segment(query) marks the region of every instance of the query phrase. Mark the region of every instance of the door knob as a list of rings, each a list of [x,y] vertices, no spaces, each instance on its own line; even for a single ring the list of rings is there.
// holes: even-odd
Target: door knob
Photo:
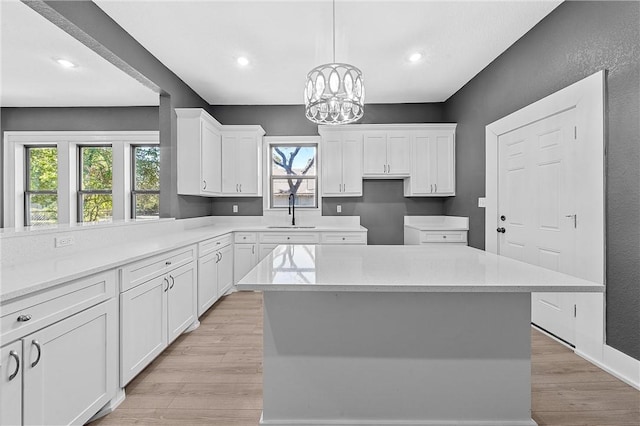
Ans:
[[[501,233],[505,233],[506,231],[507,230],[503,227],[499,227],[498,229],[497,227],[497,232]]]

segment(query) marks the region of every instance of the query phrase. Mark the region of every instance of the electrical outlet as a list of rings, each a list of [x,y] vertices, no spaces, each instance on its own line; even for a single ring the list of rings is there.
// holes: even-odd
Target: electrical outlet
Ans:
[[[337,205],[337,213],[341,213],[342,211],[341,205]]]
[[[55,237],[55,247],[58,248],[63,247],[70,246],[74,244],[74,238],[71,236],[62,236],[60,237]]]
[[[233,213],[238,213],[238,205],[233,205],[232,209]]]
[[[481,208],[486,208],[486,201],[485,197],[479,197],[478,200],[478,207]]]

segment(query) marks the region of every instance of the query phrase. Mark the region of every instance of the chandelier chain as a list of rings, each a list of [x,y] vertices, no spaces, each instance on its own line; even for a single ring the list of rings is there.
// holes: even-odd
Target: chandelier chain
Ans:
[[[333,20],[332,18],[333,26],[333,63],[336,63],[335,56],[335,49],[336,51],[335,44],[336,46],[335,38],[336,40],[335,33],[335,0],[333,0],[332,8],[333,14]]]

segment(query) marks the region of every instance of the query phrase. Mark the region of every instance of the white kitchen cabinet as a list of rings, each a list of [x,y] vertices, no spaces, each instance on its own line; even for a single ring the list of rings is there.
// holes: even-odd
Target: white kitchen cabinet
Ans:
[[[372,132],[364,132],[363,143],[363,177],[370,177],[389,178],[400,177],[407,177],[410,173],[410,156],[411,152],[410,141],[410,133],[407,131],[376,131]]]
[[[177,119],[177,155],[178,169],[177,178],[178,194],[208,196],[219,196],[222,191],[222,181],[221,166],[222,158],[221,131],[222,125],[202,109],[186,108],[188,109],[176,109]]]
[[[261,157],[263,129],[259,126],[224,126],[222,133],[222,163],[221,167],[222,175],[222,195],[242,197],[246,196],[257,197],[262,195],[262,161]]]
[[[467,245],[469,222],[468,217],[448,216],[405,216],[404,221],[404,245],[429,245],[433,246],[441,244],[448,244]]]
[[[32,334],[23,339],[24,366],[23,375],[23,402],[24,424],[83,424],[113,397],[117,377],[116,368],[117,364],[116,347],[118,339],[117,328],[113,320],[116,314],[116,301],[112,299]]]
[[[416,132],[412,135],[411,144],[412,151],[411,162],[411,172],[410,177],[404,181],[404,196],[455,196],[455,124],[441,125],[428,130]]]
[[[346,244],[350,244],[367,245],[367,232],[347,232],[333,231],[331,232],[322,232],[320,238],[321,244],[336,244],[341,245]]]
[[[139,261],[124,267],[121,274],[124,282],[120,284],[123,291],[120,295],[121,315],[121,352],[120,385],[123,387],[170,344],[178,336],[191,325],[197,322],[197,287],[195,255],[195,246],[187,247]]]
[[[22,353],[22,341],[20,340],[4,346],[0,350],[0,385],[1,389],[0,398],[0,425],[18,425],[22,424],[22,397],[23,393],[22,389],[22,374],[25,362]]]
[[[321,131],[322,141],[321,151],[322,159],[322,196],[341,197],[347,196],[351,197],[362,196],[362,134],[359,132],[343,132]]]
[[[198,276],[198,316],[200,316],[210,308],[233,284],[233,260],[232,237],[231,233],[226,235],[199,243]]]
[[[258,262],[258,253],[257,234],[253,232],[239,232],[234,234],[234,243],[233,266],[234,283],[236,283],[248,273]]]

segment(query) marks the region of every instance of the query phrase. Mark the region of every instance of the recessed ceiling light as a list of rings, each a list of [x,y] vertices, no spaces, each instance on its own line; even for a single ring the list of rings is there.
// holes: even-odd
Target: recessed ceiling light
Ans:
[[[249,59],[243,56],[239,57],[238,56],[237,61],[238,65],[243,66],[243,67],[248,65],[249,63]]]
[[[412,54],[408,58],[410,62],[414,63],[419,61],[423,58],[423,54],[419,52],[416,52]]]
[[[59,64],[61,66],[65,68],[74,68],[78,66],[74,63],[66,59],[60,58],[54,58],[55,62]]]

